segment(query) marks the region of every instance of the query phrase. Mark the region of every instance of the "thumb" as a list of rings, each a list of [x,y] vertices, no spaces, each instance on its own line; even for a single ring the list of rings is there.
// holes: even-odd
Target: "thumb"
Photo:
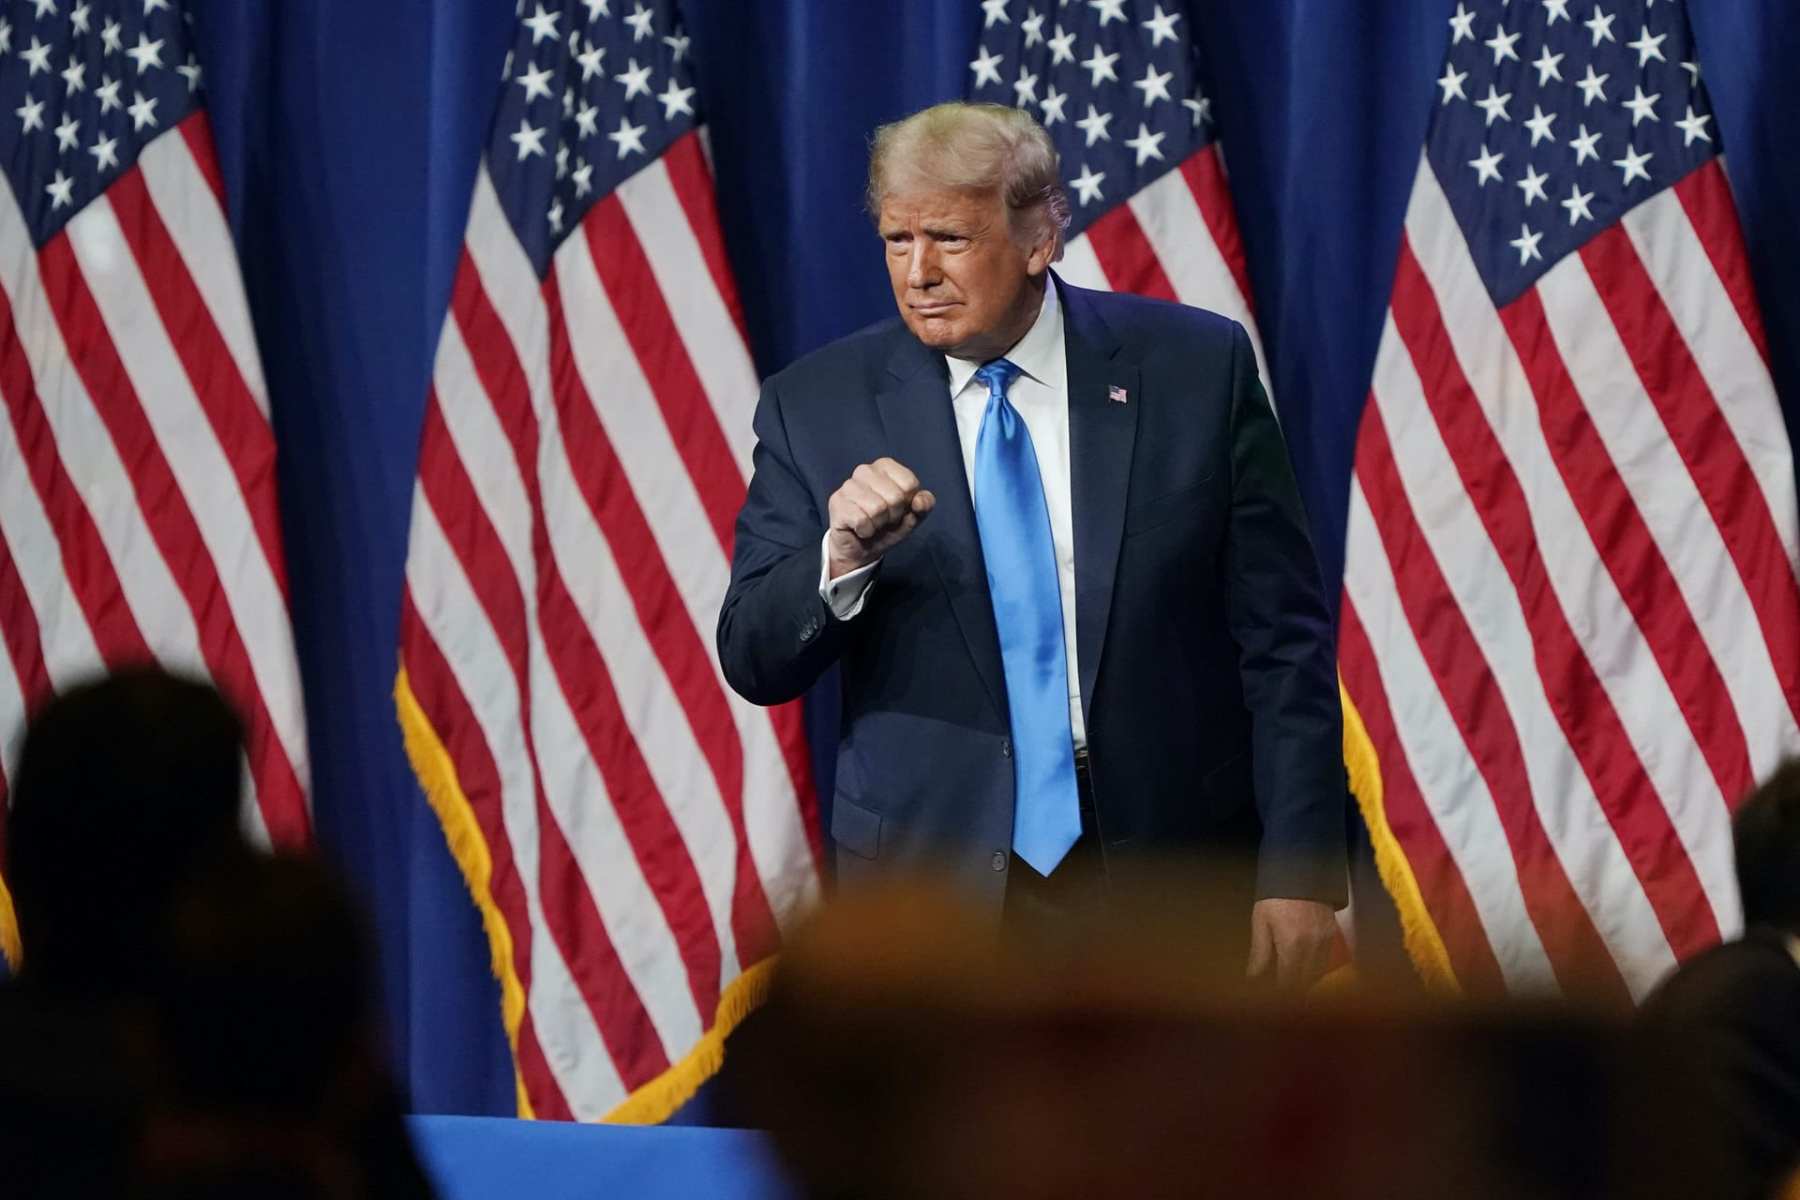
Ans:
[[[928,490],[922,489],[913,495],[911,503],[911,512],[921,519],[931,512],[935,506],[935,495]]]

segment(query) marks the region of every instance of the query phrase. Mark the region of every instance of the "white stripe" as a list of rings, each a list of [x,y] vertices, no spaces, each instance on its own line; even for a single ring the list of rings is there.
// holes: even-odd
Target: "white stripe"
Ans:
[[[502,824],[526,902],[528,927],[511,929],[514,939],[526,940],[531,974],[526,1000],[547,1063],[569,1105],[581,1114],[604,1113],[627,1094],[587,1005],[549,931],[540,900],[538,810],[518,694],[500,646],[421,489],[415,488],[406,575],[416,612],[443,657],[475,719],[499,775]]]
[[[1353,479],[1347,525],[1345,591],[1366,632],[1406,765],[1463,881],[1509,991],[1555,994],[1559,989],[1551,963],[1528,912],[1506,833],[1485,779],[1481,776],[1419,647],[1401,604],[1390,564],[1360,483]],[[1405,497],[1389,497],[1385,502],[1405,504]]]
[[[1261,379],[1267,383],[1270,377],[1250,304],[1218,247],[1193,192],[1180,169],[1170,170],[1130,198],[1127,203],[1181,303],[1211,310],[1234,319],[1245,327],[1251,338]]]
[[[1385,324],[1372,391],[1389,434],[1403,488],[1453,598],[1467,622],[1509,711],[1524,760],[1532,801],[1569,880],[1610,949],[1634,995],[1644,992],[1674,961],[1656,917],[1568,741],[1538,669],[1536,651],[1522,605],[1466,491],[1426,401],[1411,358],[1393,328],[1391,315]],[[1497,355],[1463,361],[1480,396],[1508,395],[1489,378],[1504,369]],[[1573,535],[1568,527],[1551,532],[1541,520],[1534,526],[1553,577],[1560,557],[1549,542],[1571,543]],[[1514,464],[1528,493],[1549,491],[1539,481],[1555,469],[1547,462]],[[1604,590],[1589,567],[1563,585],[1586,582],[1596,598]],[[1446,323],[1472,318],[1455,300],[1444,307]],[[1563,519],[1577,531],[1582,527],[1572,514]],[[1512,384],[1522,387],[1514,362]]]
[[[6,784],[6,801],[0,804],[0,820],[4,820],[11,796],[18,750],[22,741],[26,711],[23,681],[4,642],[0,640],[0,783]]]
[[[621,184],[617,192],[708,399],[738,463],[742,483],[748,483],[754,441],[752,420],[759,393],[758,376],[744,340],[713,278],[696,235],[679,200],[664,161],[660,159]]]
[[[1619,592],[1575,506],[1545,438],[1526,373],[1482,283],[1456,221],[1430,168],[1422,165],[1405,226],[1441,310],[1443,323],[1470,385],[1521,486],[1550,586],[1664,807],[1722,928],[1736,928],[1739,918],[1727,804],[1649,646]],[[1605,319],[1583,339],[1590,351],[1611,325]],[[1408,360],[1409,388],[1418,383]],[[1514,656],[1531,643],[1513,642]]]
[[[1083,233],[1065,244],[1063,258],[1055,265],[1055,269],[1063,280],[1075,286],[1096,290],[1113,290],[1093,249],[1090,239]]]
[[[65,574],[59,540],[39,497],[17,443],[14,425],[9,416],[0,415],[0,537],[6,542],[39,627],[39,638],[51,687],[59,692],[104,669],[105,665],[72,583]],[[110,562],[95,564],[100,571],[111,572]]]
[[[616,683],[630,691],[621,701],[628,723],[667,807],[693,858],[721,947],[723,984],[739,972],[730,914],[736,843],[711,773],[664,673],[644,643],[630,600],[613,568],[612,553],[595,528],[561,454],[546,452],[539,456],[546,523],[564,580]],[[533,516],[530,500],[505,434],[478,380],[458,326],[447,320],[440,342],[437,369],[438,402],[456,452],[506,550],[526,608],[528,642],[533,662],[549,662],[537,608],[537,566],[530,544]],[[576,754],[594,766],[585,740],[539,748],[540,758],[553,752]],[[559,688],[554,674],[534,674],[534,694]],[[560,442],[552,419],[540,431],[540,443],[551,448]],[[570,774],[576,767],[544,764],[545,774]]]
[[[579,229],[557,253],[554,264],[569,327],[572,355],[595,410],[613,445],[695,628],[712,659],[719,685],[732,710],[744,751],[746,832],[771,904],[779,919],[810,900],[816,883],[798,804],[767,712],[742,700],[726,685],[713,640],[701,632],[711,630],[729,581],[729,565],[712,536],[702,504],[642,372],[594,268],[585,229]]]
[[[266,420],[269,414],[267,394],[238,260],[227,218],[192,153],[186,138],[175,129],[151,141],[139,156],[138,165],[151,198],[249,392]]]
[[[109,201],[101,196],[66,226],[69,243],[154,438],[170,469],[218,575],[225,600],[248,657],[250,669],[285,755],[305,786],[305,748],[297,664],[284,597],[268,562],[231,464],[171,342]],[[115,402],[123,404],[130,400],[122,393]]]
[[[1706,716],[1736,722],[1743,730],[1757,774],[1772,768],[1783,747],[1800,746],[1800,734],[1784,695],[1754,607],[1725,542],[1644,386],[1580,256],[1572,254],[1541,278],[1537,287],[1554,341],[1593,424],[1673,576],[1680,595],[1699,630],[1703,644],[1720,671],[1734,711]],[[1710,847],[1718,871],[1731,878],[1730,839],[1721,827],[1710,832],[1724,840]],[[1689,397],[1683,403],[1705,404],[1706,397]]]
[[[1627,214],[1621,222],[1755,475],[1792,568],[1799,556],[1796,528],[1800,515],[1797,505],[1794,462],[1774,385],[1766,365],[1673,189],[1665,189]]]
[[[246,752],[242,758],[242,769],[240,773],[240,797],[239,824],[241,833],[253,847],[266,851],[272,848],[272,839],[260,806],[259,789]]]
[[[164,666],[207,675],[194,619],[140,511],[129,474],[69,358],[61,331],[50,308],[24,221],[16,205],[9,180],[0,175],[0,285],[8,295],[44,413],[67,472],[87,506],[107,550],[130,609],[153,654]]]

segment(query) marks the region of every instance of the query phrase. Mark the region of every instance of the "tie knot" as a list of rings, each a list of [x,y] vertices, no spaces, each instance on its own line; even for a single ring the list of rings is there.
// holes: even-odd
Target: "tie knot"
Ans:
[[[975,371],[974,377],[987,386],[991,395],[1005,396],[1011,384],[1021,372],[1021,368],[1006,358],[999,358],[984,364]]]

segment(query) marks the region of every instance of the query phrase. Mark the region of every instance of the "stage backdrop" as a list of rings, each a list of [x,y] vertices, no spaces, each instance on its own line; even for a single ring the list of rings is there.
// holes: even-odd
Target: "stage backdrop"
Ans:
[[[232,215],[272,400],[297,644],[305,687],[318,837],[370,901],[378,926],[396,1062],[418,1111],[510,1113],[515,1095],[484,941],[475,913],[405,760],[391,698],[410,503],[424,400],[466,219],[470,186],[515,12],[504,0],[449,4],[421,0],[207,0],[195,23]],[[1273,382],[1331,591],[1339,580],[1356,420],[1368,391],[1406,209],[1456,5],[1446,0],[1198,0],[1180,5],[1202,37],[1216,82],[1215,102]],[[982,18],[976,0],[685,0],[704,112],[712,134],[723,223],[757,362],[764,372],[890,311],[879,251],[859,207],[867,133],[878,123],[964,92]],[[1791,120],[1800,109],[1800,15],[1787,0],[1695,3],[1691,17],[1749,244],[1791,438],[1800,392],[1800,166]]]

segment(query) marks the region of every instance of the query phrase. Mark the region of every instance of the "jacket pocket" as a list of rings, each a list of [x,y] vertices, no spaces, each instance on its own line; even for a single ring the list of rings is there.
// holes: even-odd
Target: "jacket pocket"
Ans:
[[[865,808],[840,794],[834,797],[830,833],[838,848],[861,858],[875,861],[878,857],[883,819],[881,815]]]

